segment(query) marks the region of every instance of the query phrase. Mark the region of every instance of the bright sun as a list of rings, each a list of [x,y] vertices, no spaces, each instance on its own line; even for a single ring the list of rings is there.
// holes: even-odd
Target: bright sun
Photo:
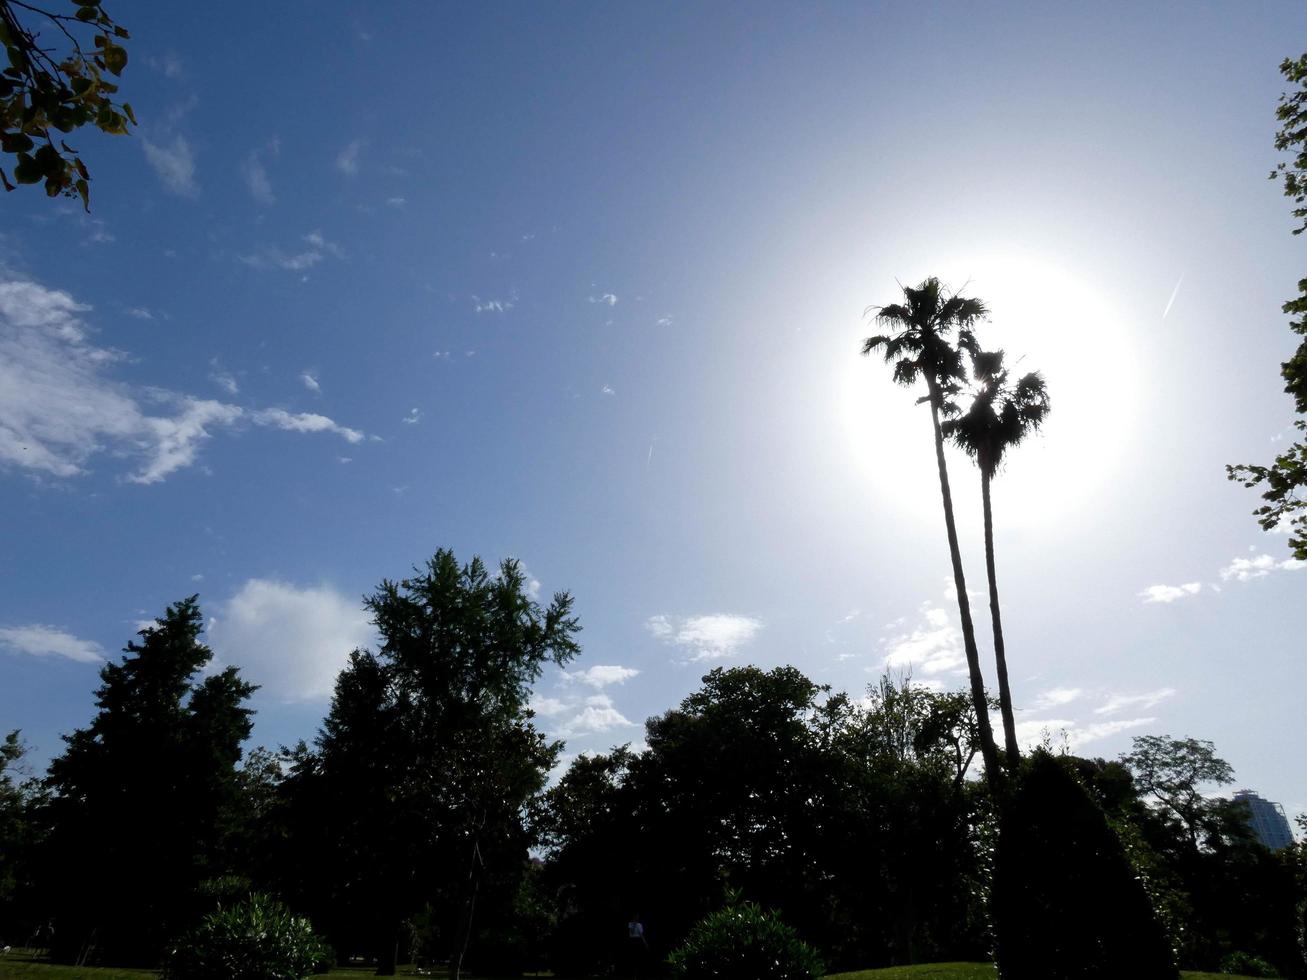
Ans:
[[[995,485],[995,509],[1006,526],[1028,528],[1066,520],[1084,511],[1096,491],[1115,476],[1133,432],[1140,380],[1134,351],[1137,319],[1111,307],[1099,285],[1075,276],[1041,258],[1011,252],[990,254],[979,261],[941,263],[938,274],[945,283],[987,303],[991,318],[976,330],[986,349],[1003,348],[1015,376],[1035,369],[1044,373],[1053,408],[1042,431],[1013,453]],[[921,479],[903,479],[904,471],[929,479],[936,489],[926,407],[913,405],[914,393],[891,384],[888,368],[873,358],[851,358],[843,380],[843,414],[847,436],[860,470],[889,505],[921,513],[938,510],[938,492],[926,492]],[[950,471],[954,485],[975,475],[951,460]],[[873,297],[877,302],[895,302],[895,286],[890,282]],[[879,332],[869,319],[866,334]]]

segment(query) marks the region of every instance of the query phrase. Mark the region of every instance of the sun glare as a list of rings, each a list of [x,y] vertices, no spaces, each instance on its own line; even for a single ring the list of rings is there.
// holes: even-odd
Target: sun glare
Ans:
[[[1135,319],[1109,302],[1102,284],[1072,275],[1046,259],[1015,253],[996,253],[972,262],[941,262],[937,274],[949,285],[988,304],[990,319],[976,329],[985,349],[1003,348],[1014,377],[1036,369],[1045,376],[1053,408],[1042,431],[1013,452],[995,484],[995,508],[1007,527],[1029,528],[1064,521],[1082,510],[1106,481],[1114,479],[1132,440],[1139,389]],[[901,389],[891,383],[889,369],[874,356],[865,359],[850,356],[844,375],[842,412],[853,461],[888,506],[920,514],[939,509],[927,407],[912,404],[924,391]],[[975,473],[955,454],[950,457],[950,472],[955,489]],[[869,299],[882,303],[895,302],[897,287],[890,280]],[[868,318],[866,335],[880,332]],[[1110,350],[1110,371],[1104,364]]]

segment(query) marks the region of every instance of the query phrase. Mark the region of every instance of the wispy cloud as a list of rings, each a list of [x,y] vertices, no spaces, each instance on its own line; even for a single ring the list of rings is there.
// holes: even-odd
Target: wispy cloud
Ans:
[[[618,296],[612,293],[607,292],[595,295],[591,294],[588,298],[588,302],[592,304],[603,304],[613,308],[619,301]]]
[[[401,419],[404,424],[415,425],[421,421],[421,412],[416,406],[410,410],[408,415]]]
[[[306,247],[293,251],[287,251],[275,246],[266,246],[252,253],[239,256],[240,261],[255,269],[272,269],[277,268],[292,271],[305,271],[317,265],[329,256],[344,258],[344,251],[340,246],[330,241],[319,231],[312,231],[301,238]]]
[[[1173,687],[1163,687],[1151,691],[1129,694],[1120,693],[1111,695],[1105,703],[1094,710],[1094,714],[1103,715],[1114,714],[1127,708],[1147,710],[1174,696],[1178,692]]]
[[[692,661],[718,659],[732,656],[760,632],[764,624],[756,618],[735,614],[717,613],[680,618],[662,614],[650,617],[646,622],[646,629],[663,642],[690,650]]]
[[[1158,720],[1154,716],[1086,723],[1064,718],[1028,719],[1017,722],[1016,729],[1018,742],[1025,747],[1037,746],[1047,739],[1056,743],[1064,738],[1068,749],[1076,752],[1084,746],[1127,730],[1153,724]]]
[[[583,670],[563,671],[563,678],[566,683],[580,683],[598,689],[615,684],[620,684],[639,675],[638,669],[617,665],[597,665]]]
[[[516,299],[516,292],[507,299],[492,298],[483,300],[475,294],[471,297],[473,305],[473,311],[478,314],[485,313],[506,313],[514,308]]]
[[[274,138],[264,146],[251,151],[241,164],[241,174],[252,197],[260,204],[268,206],[274,204],[276,200],[264,158],[279,156],[280,142]]]
[[[166,143],[155,143],[143,138],[141,144],[148,162],[156,172],[167,190],[180,196],[193,197],[200,191],[195,179],[195,155],[188,141],[179,135]]]
[[[1139,593],[1146,603],[1168,603],[1197,594],[1202,590],[1201,582],[1191,582],[1176,586],[1162,584],[1149,586]]]
[[[320,393],[321,389],[320,384],[316,376],[308,370],[301,374],[300,378],[305,387],[309,390],[315,393]]]
[[[354,176],[358,174],[360,168],[359,157],[364,142],[360,140],[353,140],[340,150],[335,159],[335,167],[347,176]]]
[[[884,669],[919,671],[928,675],[962,669],[965,663],[961,633],[952,623],[946,610],[927,602],[920,608],[920,621],[909,631],[898,632],[882,638],[879,642],[884,648],[885,657],[880,666]]]
[[[280,409],[252,409],[155,388],[138,389],[113,379],[111,369],[125,358],[122,352],[90,343],[90,329],[81,317],[91,309],[68,294],[28,281],[0,281],[0,463],[31,473],[66,478],[85,473],[91,459],[100,454],[140,460],[139,466],[124,477],[130,482],[150,485],[193,463],[203,442],[217,430],[247,424],[298,432],[329,432],[354,443],[364,435],[321,415],[292,414]]]
[[[1166,304],[1164,311],[1161,319],[1165,320],[1172,308],[1176,300],[1184,278],[1184,273],[1182,273],[1176,283]]]
[[[1032,708],[1037,711],[1063,706],[1079,700],[1084,692],[1079,688],[1053,688],[1040,693]]]
[[[84,663],[95,663],[104,660],[103,651],[99,644],[78,638],[69,632],[48,625],[33,624],[13,627],[0,627],[0,647],[12,652],[39,657],[61,657]]]

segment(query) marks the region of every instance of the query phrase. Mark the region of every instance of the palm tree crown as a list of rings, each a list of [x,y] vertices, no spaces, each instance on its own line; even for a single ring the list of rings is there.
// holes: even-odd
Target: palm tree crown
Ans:
[[[866,355],[879,351],[887,364],[893,364],[893,377],[896,383],[908,387],[920,379],[926,380],[936,407],[947,414],[955,407],[950,400],[965,379],[962,351],[975,345],[969,328],[989,312],[981,300],[946,294],[939,278],[930,277],[916,287],[902,287],[905,303],[866,308],[864,314],[875,312],[877,322],[892,329],[894,333],[869,337],[863,342],[862,353]],[[948,340],[954,329],[959,330],[959,342],[956,346]]]
[[[942,423],[943,435],[973,459],[985,475],[991,478],[996,474],[1008,449],[1017,445],[1040,428],[1050,408],[1045,381],[1039,372],[1030,372],[1019,379],[1014,386],[1009,383],[1009,372],[1003,366],[1004,352],[1000,350],[989,352],[975,348],[973,339],[965,338],[962,345],[970,348],[976,390],[974,399],[966,412]]]

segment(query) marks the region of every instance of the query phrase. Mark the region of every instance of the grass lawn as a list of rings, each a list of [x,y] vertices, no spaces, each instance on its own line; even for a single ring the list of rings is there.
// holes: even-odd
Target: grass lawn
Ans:
[[[14,950],[8,957],[0,959],[0,977],[4,980],[120,980],[159,980],[158,972],[105,968],[82,968],[52,965],[36,961],[25,951]],[[826,980],[995,980],[996,975],[992,964],[946,963],[880,969],[830,975]],[[341,967],[324,976],[360,978],[374,974],[372,967]],[[1183,972],[1183,980],[1241,980],[1229,975],[1189,972]],[[401,968],[400,976],[413,975],[412,971]],[[438,979],[444,973],[436,973]]]
[[[828,975],[827,980],[996,980],[996,973],[992,964],[960,963],[944,963],[880,969]],[[1242,980],[1230,975],[1182,971],[1183,980]]]

